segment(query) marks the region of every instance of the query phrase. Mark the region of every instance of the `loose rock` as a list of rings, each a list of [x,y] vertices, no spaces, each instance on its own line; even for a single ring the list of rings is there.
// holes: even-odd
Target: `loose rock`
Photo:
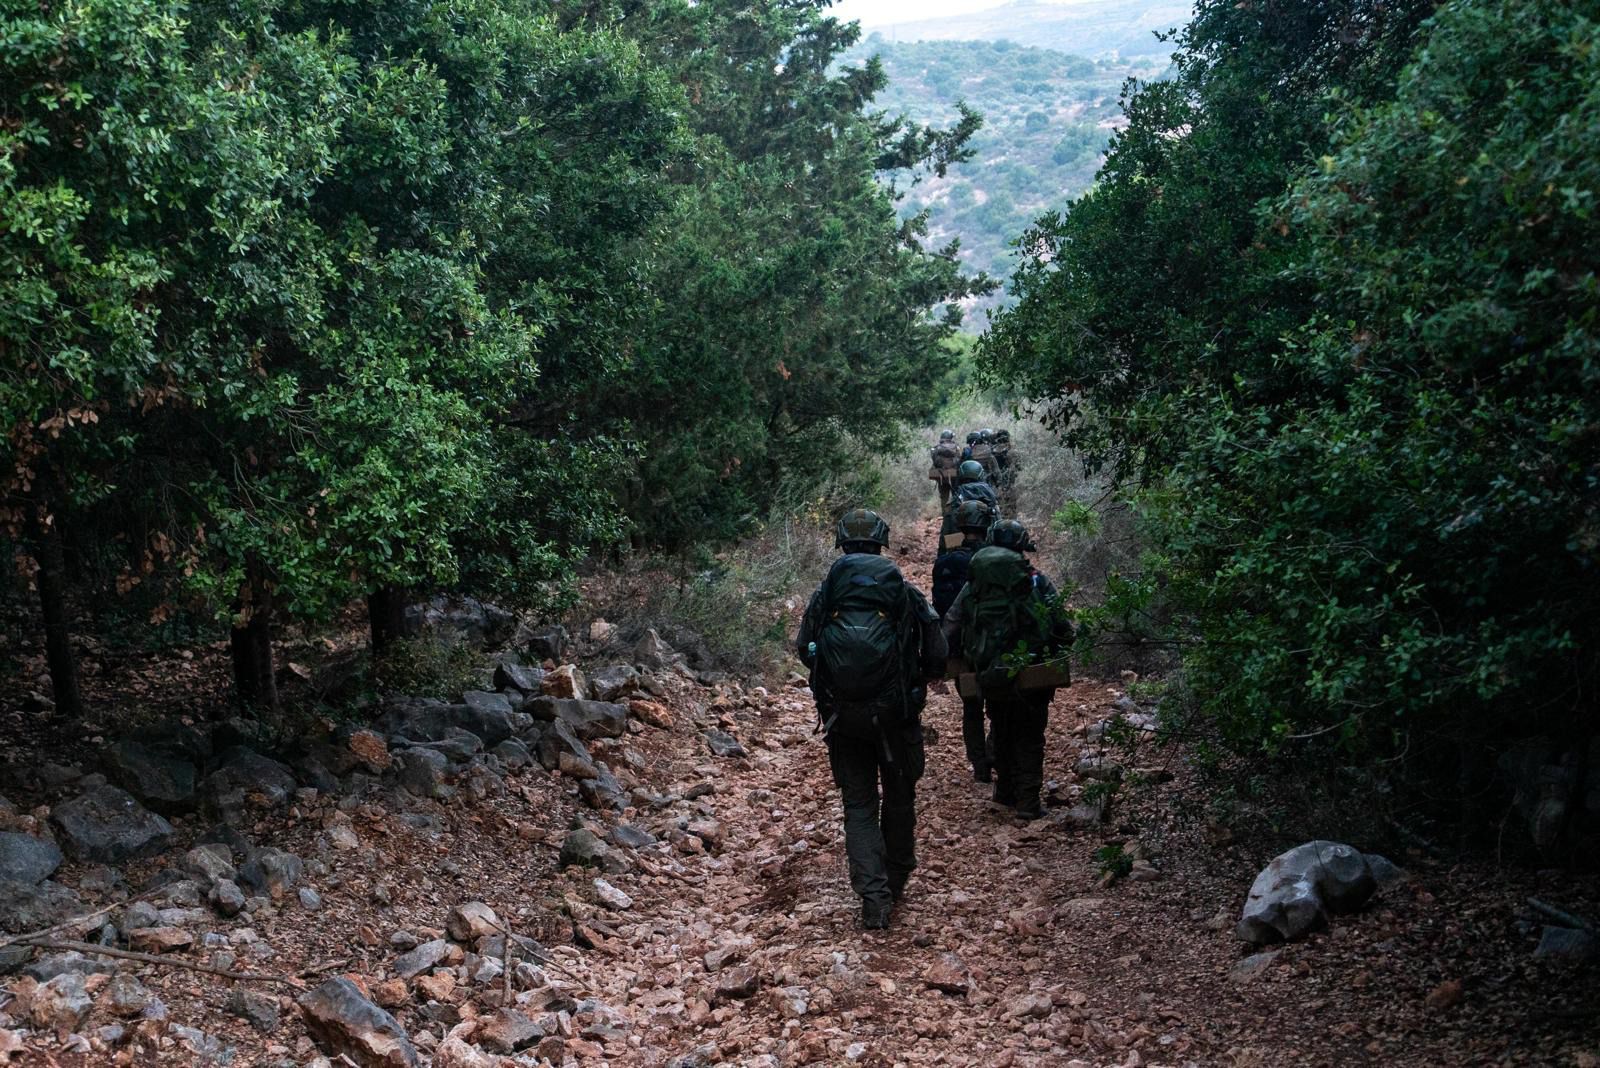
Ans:
[[[419,1058],[405,1031],[390,1014],[363,997],[358,987],[348,979],[337,978],[328,981],[301,997],[298,1004],[308,1031],[313,1039],[330,1055],[347,1057],[362,1068],[418,1068]]]

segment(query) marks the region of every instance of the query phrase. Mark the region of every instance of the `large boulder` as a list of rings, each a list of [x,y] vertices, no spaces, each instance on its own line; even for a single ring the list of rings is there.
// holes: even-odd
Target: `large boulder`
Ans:
[[[292,799],[298,783],[290,767],[241,745],[230,750],[219,768],[202,781],[200,791],[203,800],[216,812],[232,816],[241,815],[248,806],[255,805],[271,808],[285,806]]]
[[[485,746],[492,746],[512,736],[530,721],[511,709],[510,703],[502,695],[472,694],[473,703],[449,704],[431,700],[413,700],[396,704],[378,720],[378,729],[392,738],[412,743],[436,742],[447,739],[453,731],[463,730],[477,736]],[[488,697],[499,698],[495,702],[483,699]]]
[[[268,895],[274,899],[280,899],[289,891],[298,885],[304,875],[304,861],[295,854],[273,847],[261,847],[251,851],[245,861],[238,869],[238,882],[258,894]]]
[[[196,767],[188,760],[151,749],[132,739],[123,738],[112,744],[101,755],[101,763],[108,777],[143,802],[160,811],[174,813],[190,806],[196,797]]]
[[[586,746],[571,726],[563,720],[556,720],[545,727],[540,734],[537,743],[537,755],[542,766],[548,770],[562,770],[579,778],[591,777],[594,772],[593,760]],[[580,768],[589,769],[587,774],[574,772]]]
[[[627,708],[623,705],[607,702],[546,697],[538,697],[528,701],[524,709],[537,720],[547,722],[561,721],[570,726],[580,739],[588,740],[603,737],[620,737],[626,732]]]
[[[1235,932],[1246,943],[1261,944],[1297,939],[1325,924],[1328,915],[1355,911],[1367,903],[1380,884],[1380,873],[1386,881],[1399,875],[1399,870],[1382,857],[1371,857],[1346,844],[1319,840],[1303,844],[1275,858],[1254,880]]]
[[[547,625],[526,631],[519,636],[522,645],[531,657],[539,661],[550,660],[559,662],[562,658],[569,636],[565,628],[559,625]]]
[[[173,828],[165,819],[144,808],[126,791],[110,785],[100,785],[56,807],[51,816],[59,841],[67,854],[79,860],[103,863],[115,863],[160,852],[172,840]]]
[[[592,696],[598,700],[612,702],[620,701],[638,691],[641,686],[641,677],[637,670],[631,666],[613,664],[601,668],[589,675],[589,685]]]
[[[493,646],[503,643],[515,631],[516,621],[512,614],[496,606],[471,597],[440,595],[421,605],[408,606],[404,612],[405,630],[413,634],[426,630],[446,640],[479,647]]]
[[[331,1057],[346,1057],[361,1068],[415,1068],[420,1065],[419,1058],[405,1031],[391,1015],[364,997],[354,981],[337,977],[324,983],[300,997],[298,1004],[308,1032],[316,1043]]]
[[[0,832],[0,877],[32,885],[40,884],[56,871],[63,859],[61,851],[53,842],[30,835],[14,832]]]
[[[665,642],[652,627],[646,630],[643,636],[636,643],[632,652],[632,661],[646,671],[666,671],[683,664],[683,658]]]
[[[503,692],[512,691],[525,695],[534,695],[541,692],[545,672],[543,668],[526,666],[518,664],[502,662],[496,666],[493,682],[496,689]]]
[[[451,774],[449,760],[445,754],[435,749],[418,747],[400,750],[396,755],[400,762],[399,783],[409,792],[416,796],[435,799],[451,796],[453,789],[448,783]]]
[[[48,880],[36,884],[13,881],[0,874],[0,931],[15,933],[37,930],[60,922],[83,911],[82,902],[76,893],[69,888]]]

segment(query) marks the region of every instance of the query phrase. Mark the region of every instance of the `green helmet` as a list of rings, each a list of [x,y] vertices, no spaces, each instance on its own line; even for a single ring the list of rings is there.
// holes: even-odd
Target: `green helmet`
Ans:
[[[865,542],[875,543],[881,547],[887,547],[890,533],[890,529],[886,521],[876,513],[867,509],[853,509],[845,514],[839,521],[836,532],[836,548],[844,548],[848,543]]]
[[[986,428],[979,431],[979,441],[985,443],[991,443],[994,437],[994,430]]]
[[[979,434],[976,430],[968,433],[966,440],[966,443],[970,445],[978,442]]]
[[[946,429],[941,431],[939,439],[941,443],[948,441],[954,441],[955,437],[955,432],[951,429]]]
[[[1020,521],[1012,519],[998,521],[990,527],[986,544],[1009,549],[1019,552],[1031,551],[1034,547],[1030,540],[1027,528]]]
[[[985,472],[983,466],[975,460],[965,460],[958,466],[958,484],[963,485],[971,483],[985,481]]]
[[[985,501],[976,499],[969,499],[962,502],[957,508],[955,514],[955,527],[962,532],[972,531],[986,532],[995,521],[995,510]]]

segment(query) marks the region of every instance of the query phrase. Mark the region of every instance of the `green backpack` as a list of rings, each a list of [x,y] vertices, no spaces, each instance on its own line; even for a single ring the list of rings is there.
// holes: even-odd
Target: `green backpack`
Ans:
[[[916,651],[911,632],[916,624],[901,571],[889,560],[875,554],[849,554],[836,561],[823,585],[822,622],[816,638],[815,683],[833,715],[827,730],[863,737],[877,737],[881,732],[880,715],[903,705],[906,686],[914,671],[908,671],[907,657]]]
[[[963,653],[984,687],[993,688],[1008,683],[1017,664],[1003,662],[1024,645],[1029,660],[1035,659],[1050,639],[1040,599],[1037,594],[1037,573],[1019,552],[994,545],[980,549],[971,559],[961,622]]]

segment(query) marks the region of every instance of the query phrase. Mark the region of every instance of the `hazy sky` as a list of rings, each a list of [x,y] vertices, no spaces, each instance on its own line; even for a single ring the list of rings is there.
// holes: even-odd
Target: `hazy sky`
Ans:
[[[865,27],[969,13],[999,6],[1008,0],[842,0],[832,8],[831,13],[845,21],[860,20]]]

